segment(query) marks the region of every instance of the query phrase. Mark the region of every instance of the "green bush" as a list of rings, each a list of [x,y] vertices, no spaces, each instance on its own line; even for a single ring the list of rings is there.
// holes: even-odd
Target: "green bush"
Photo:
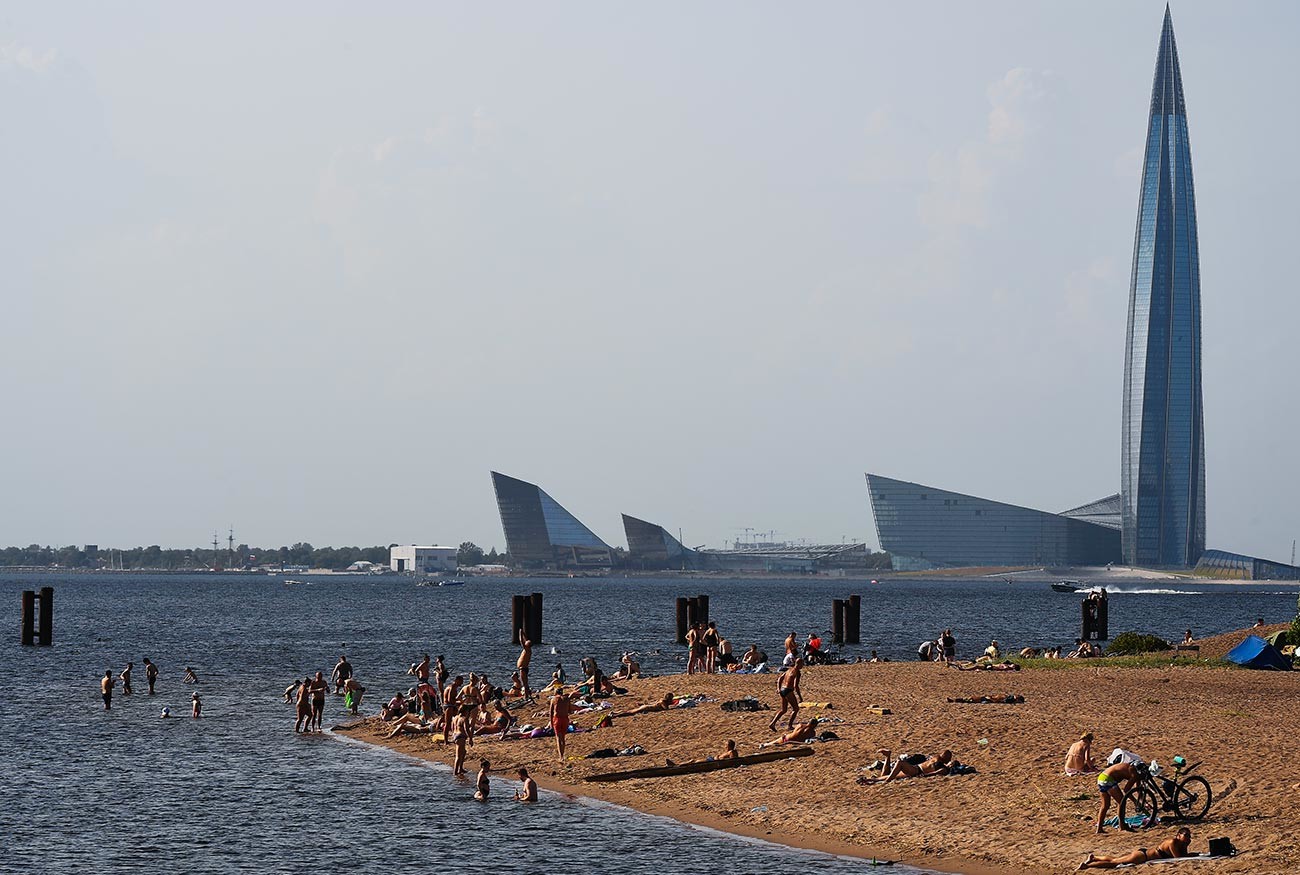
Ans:
[[[1158,636],[1129,631],[1122,633],[1112,639],[1106,651],[1107,655],[1129,655],[1171,650],[1173,645]]]

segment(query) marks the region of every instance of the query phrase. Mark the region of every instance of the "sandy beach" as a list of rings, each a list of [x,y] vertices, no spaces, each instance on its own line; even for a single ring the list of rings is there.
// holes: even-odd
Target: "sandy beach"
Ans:
[[[617,709],[653,701],[664,693],[702,694],[716,701],[689,708],[617,719],[612,727],[570,735],[568,762],[556,762],[553,739],[499,741],[477,738],[469,760],[492,759],[499,792],[510,793],[514,764],[525,764],[543,786],[741,834],[798,846],[899,860],[921,866],[960,872],[1062,872],[1072,870],[1089,851],[1111,854],[1156,844],[1174,830],[1167,825],[1139,833],[1092,834],[1098,798],[1094,776],[1065,778],[1061,766],[1066,747],[1084,730],[1094,731],[1099,757],[1118,745],[1167,764],[1177,753],[1196,763],[1217,794],[1235,778],[1236,790],[1214,805],[1206,821],[1194,825],[1194,851],[1203,851],[1210,836],[1230,836],[1241,855],[1206,863],[1166,863],[1161,870],[1242,873],[1294,872],[1300,841],[1287,828],[1300,783],[1300,771],[1285,759],[1294,750],[1300,674],[1250,671],[1206,665],[1128,669],[1076,662],[1067,667],[1007,672],[961,672],[925,662],[813,667],[804,672],[805,702],[830,702],[831,708],[806,708],[804,713],[822,716],[841,740],[815,744],[814,756],[703,774],[599,784],[584,781],[591,774],[697,760],[719,753],[729,738],[744,755],[773,738],[767,727],[774,712],[724,712],[719,703],[751,694],[768,705],[776,704],[775,676],[674,675],[630,681],[628,695],[613,698]],[[882,746],[896,751],[935,753],[949,747],[978,773],[863,786],[854,780]],[[385,745],[416,756],[450,763],[451,749],[429,738],[380,739],[382,724],[376,717],[345,729],[353,738]],[[945,699],[1009,693],[1025,696],[1023,705],[957,704]],[[645,756],[583,760],[595,748],[625,748],[635,743],[648,750]],[[519,711],[521,721],[544,725],[545,713],[541,707]],[[893,713],[877,716],[867,708],[885,706]],[[587,715],[574,721],[585,728],[596,719]]]

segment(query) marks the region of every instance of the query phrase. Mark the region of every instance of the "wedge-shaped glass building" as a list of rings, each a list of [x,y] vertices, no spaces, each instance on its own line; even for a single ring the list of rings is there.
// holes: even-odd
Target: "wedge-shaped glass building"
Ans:
[[[516,567],[557,568],[579,566],[609,566],[611,562],[611,548],[537,485],[492,471],[491,475],[509,556]]]
[[[688,548],[659,525],[624,514],[622,518],[628,545],[628,557],[631,563],[637,567],[646,569],[671,568],[687,569],[696,567],[697,552]]]
[[[1121,480],[1123,551],[1126,564],[1150,567],[1189,567],[1196,564],[1205,547],[1205,465],[1202,413],[1200,286],[1197,223],[1185,101],[1171,17],[1167,8],[1158,52],[1150,108],[1133,255],[1127,326],[1122,422],[1122,463]]]
[[[866,477],[879,543],[893,558],[893,568],[902,570],[934,567],[1102,565],[1120,560],[1120,530],[1115,527],[1074,517],[1040,511],[868,473]]]

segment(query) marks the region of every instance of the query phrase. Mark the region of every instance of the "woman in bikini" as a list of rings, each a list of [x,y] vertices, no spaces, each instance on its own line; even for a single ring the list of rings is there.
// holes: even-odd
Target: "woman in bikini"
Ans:
[[[1121,865],[1137,865],[1153,860],[1171,859],[1189,856],[1189,848],[1192,837],[1191,830],[1183,826],[1175,835],[1153,848],[1140,848],[1126,855],[1113,857],[1089,855],[1078,867],[1076,871],[1091,868],[1114,868]]]
[[[455,753],[452,773],[456,776],[464,776],[466,772],[464,765],[467,752],[467,745],[473,745],[473,730],[472,721],[462,712],[456,714],[452,722],[452,735],[451,740],[455,747]]]

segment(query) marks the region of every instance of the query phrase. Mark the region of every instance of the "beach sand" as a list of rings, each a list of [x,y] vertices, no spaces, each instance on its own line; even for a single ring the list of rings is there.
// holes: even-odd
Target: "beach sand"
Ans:
[[[613,727],[569,736],[568,755],[579,758],[597,748],[645,747],[645,756],[556,762],[553,738],[504,742],[478,738],[468,757],[472,767],[481,756],[492,760],[500,794],[514,784],[513,765],[524,764],[542,786],[740,834],[807,848],[901,860],[914,865],[966,873],[1070,872],[1090,851],[1110,855],[1155,845],[1175,831],[1171,825],[1136,833],[1092,834],[1098,799],[1095,776],[1068,778],[1061,773],[1065,749],[1084,729],[1095,732],[1094,753],[1102,760],[1117,745],[1167,764],[1180,753],[1209,780],[1216,795],[1234,778],[1238,787],[1193,828],[1193,851],[1204,851],[1209,836],[1229,836],[1242,853],[1235,858],[1203,863],[1162,863],[1161,872],[1250,873],[1296,872],[1300,840],[1289,828],[1300,789],[1300,770],[1291,759],[1300,709],[1300,674],[1251,671],[1202,665],[1161,668],[1127,668],[1087,665],[1013,672],[960,672],[924,662],[810,667],[802,680],[805,701],[832,703],[831,709],[805,709],[800,716],[821,715],[841,740],[815,744],[816,756],[701,774],[603,784],[583,782],[589,774],[697,760],[720,752],[726,739],[735,739],[742,755],[774,737],[766,728],[775,711],[729,713],[719,708],[721,702],[751,694],[770,706],[776,703],[775,676],[678,675],[630,681],[628,695],[612,699],[618,709],[653,701],[665,692],[706,695],[718,701],[696,707],[618,719]],[[948,747],[978,774],[905,780],[888,785],[860,786],[854,779],[882,746],[901,752],[937,753]],[[382,741],[377,717],[342,730],[357,739],[382,744],[415,756],[449,763],[451,749],[424,737]],[[949,704],[946,697],[1023,694],[1020,705]],[[545,725],[544,704],[517,712],[523,722]],[[893,713],[879,717],[864,710],[873,704],[888,707]],[[590,727],[595,717],[583,716],[576,725]]]

